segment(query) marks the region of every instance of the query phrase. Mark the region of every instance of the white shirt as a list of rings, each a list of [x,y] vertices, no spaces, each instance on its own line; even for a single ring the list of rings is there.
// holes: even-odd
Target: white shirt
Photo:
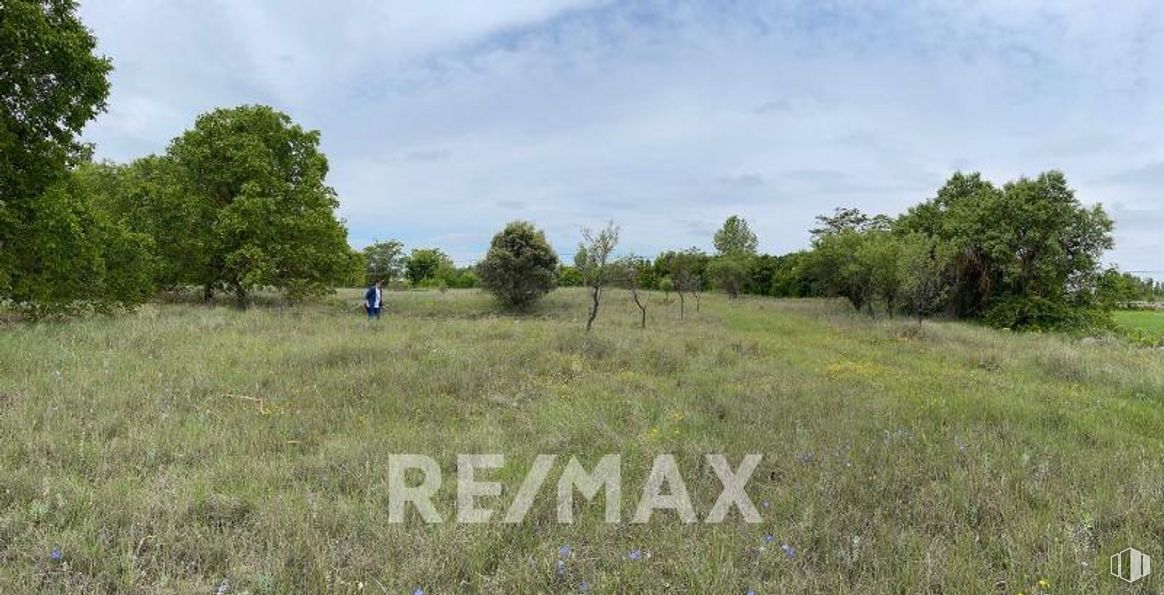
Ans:
[[[375,288],[375,293],[374,302],[372,305],[373,308],[381,308],[382,292],[381,288]]]

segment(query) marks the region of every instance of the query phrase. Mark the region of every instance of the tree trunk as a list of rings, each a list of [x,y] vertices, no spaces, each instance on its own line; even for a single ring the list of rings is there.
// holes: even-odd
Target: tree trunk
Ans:
[[[681,320],[685,315],[685,300],[683,292],[677,292],[678,296],[679,296],[680,306]]]
[[[641,311],[641,328],[644,329],[646,328],[646,307],[640,300],[638,293],[633,291],[632,296],[635,303]]]
[[[208,304],[212,302],[214,297],[214,288],[212,283],[206,283],[203,288],[203,295],[202,299],[204,303]]]
[[[586,331],[589,332],[596,317],[598,312],[601,287],[592,287],[592,300],[593,300],[586,326]]]

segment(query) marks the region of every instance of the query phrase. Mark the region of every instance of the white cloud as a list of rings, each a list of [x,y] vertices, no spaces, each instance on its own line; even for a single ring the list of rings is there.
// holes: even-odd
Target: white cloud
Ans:
[[[999,181],[1053,167],[1065,170],[1084,200],[1116,205],[1118,247],[1111,257],[1129,269],[1164,269],[1164,232],[1125,219],[1164,207],[1149,173],[1164,160],[1164,83],[1164,9],[1154,1],[1111,3],[1053,0],[960,2],[929,0],[741,2],[563,2],[414,3],[355,0],[338,7],[302,1],[227,2],[94,0],[82,3],[82,13],[117,66],[110,109],[88,132],[102,154],[121,160],[158,150],[207,108],[251,102],[273,103],[307,126],[321,129],[354,244],[395,236],[412,246],[447,242],[458,261],[467,262],[482,253],[491,233],[516,216],[544,225],[559,250],[571,253],[578,227],[614,219],[622,225],[627,248],[648,253],[667,248],[711,244],[709,231],[732,212],[750,218],[765,250],[784,251],[803,245],[814,215],[842,204],[893,213],[931,195],[953,168],[976,169]]]

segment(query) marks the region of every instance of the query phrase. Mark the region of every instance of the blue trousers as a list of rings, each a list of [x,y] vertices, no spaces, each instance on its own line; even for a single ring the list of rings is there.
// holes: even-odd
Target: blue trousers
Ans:
[[[380,318],[381,311],[381,307],[375,307],[365,306],[369,320],[376,319]]]

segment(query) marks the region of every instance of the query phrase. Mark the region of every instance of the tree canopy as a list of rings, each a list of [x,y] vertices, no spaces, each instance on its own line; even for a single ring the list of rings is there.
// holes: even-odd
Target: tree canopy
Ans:
[[[506,306],[523,309],[539,299],[555,287],[559,262],[558,257],[546,239],[543,232],[535,228],[533,224],[525,221],[513,221],[493,237],[488,252],[476,269],[481,285]]]

